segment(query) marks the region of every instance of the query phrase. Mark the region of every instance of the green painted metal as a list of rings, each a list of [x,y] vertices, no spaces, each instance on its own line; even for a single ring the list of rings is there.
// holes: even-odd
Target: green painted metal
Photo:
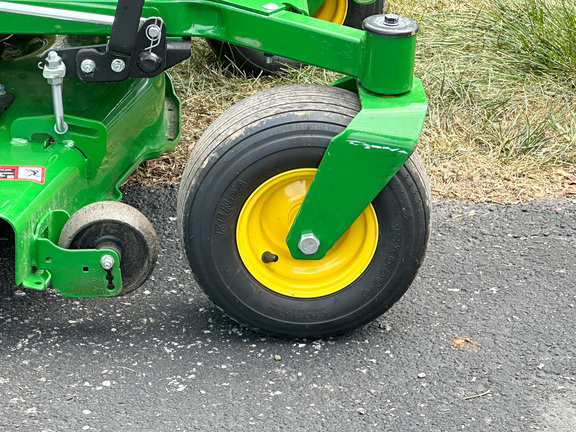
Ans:
[[[64,88],[65,121],[71,126],[68,133],[61,135],[53,133],[54,120],[50,88],[37,66],[39,59],[38,54],[0,63],[0,82],[17,97],[11,107],[0,115],[0,166],[35,168],[44,175],[43,181],[23,180],[0,180],[0,218],[6,220],[14,229],[16,241],[15,282],[34,289],[45,289],[50,283],[63,294],[77,297],[112,295],[121,288],[121,277],[115,268],[115,291],[107,290],[107,281],[102,279],[102,269],[96,265],[104,251],[64,251],[56,246],[61,228],[69,216],[86,205],[96,201],[119,200],[121,196],[118,187],[143,160],[154,158],[175,147],[180,135],[180,105],[168,76],[164,74],[153,79],[129,80],[120,83],[86,84],[76,79],[65,79]]]
[[[414,71],[416,44],[416,35],[409,37],[386,37],[366,32],[364,41],[366,50],[371,53],[379,53],[376,55],[371,55],[365,56],[361,65],[362,86],[367,89],[372,89],[381,87],[384,81],[386,90],[378,93],[395,95],[405,93],[411,90]]]
[[[414,48],[407,49],[407,45],[414,44],[414,40],[400,42],[398,39],[368,34],[364,31],[324,21],[292,11],[290,6],[263,0],[148,0],[142,13],[146,16],[161,16],[166,24],[168,36],[213,38],[326,68],[359,79],[363,87],[370,91],[381,94],[399,94],[411,89]],[[110,27],[12,14],[3,12],[0,16],[0,28],[3,33],[19,33],[33,31],[44,34],[109,34]],[[84,2],[65,0],[52,1],[34,0],[15,0],[18,3],[113,15],[117,2],[113,0],[95,0]],[[278,4],[278,9],[271,10],[267,5]],[[294,2],[297,8],[301,8],[303,4]]]
[[[37,269],[33,274],[29,274],[22,284],[25,288],[38,289],[44,289],[49,282],[63,295],[74,297],[103,297],[116,295],[122,287],[119,255],[113,250],[106,249],[94,250],[69,250],[61,248],[56,245],[62,228],[69,216],[66,212],[57,210],[46,214],[38,224],[34,236],[36,247],[36,257]],[[113,288],[107,278],[108,272],[103,269],[100,263],[102,256],[107,254],[114,258],[114,265],[111,271]]]
[[[121,287],[121,277],[117,263],[113,269],[115,288],[110,290],[99,260],[105,252],[118,258],[113,250],[67,251],[56,246],[60,232],[69,215],[91,202],[120,199],[119,186],[142,160],[153,158],[176,145],[180,132],[180,104],[166,74],[147,80],[129,80],[119,83],[85,84],[75,79],[66,79],[64,87],[65,120],[71,127],[65,135],[54,134],[50,88],[37,68],[38,53],[31,53],[19,59],[0,63],[0,82],[17,97],[15,103],[0,116],[0,166],[41,168],[42,180],[0,180],[0,217],[13,227],[16,238],[16,283],[35,289],[45,289],[50,283],[66,296],[113,296]],[[332,141],[287,240],[294,258],[317,259],[324,255],[397,171],[415,148],[426,111],[426,100],[420,81],[412,79],[415,38],[398,39],[381,36],[315,19],[306,15],[319,7],[320,0],[297,0],[279,3],[277,9],[269,8],[270,0],[148,0],[144,9],[144,16],[160,16],[164,19],[169,37],[209,37],[316,65],[348,75],[334,85],[358,92],[363,108],[346,129]],[[0,33],[22,33],[100,36],[110,34],[109,26],[0,12]],[[15,0],[15,3],[114,15],[116,0],[94,0],[82,2],[75,0]],[[300,236],[312,232],[321,240],[321,247],[317,254],[305,257],[296,247]],[[403,95],[396,97],[381,97],[376,94]]]
[[[28,142],[32,141],[35,135],[41,135],[47,138],[50,137],[56,143],[78,149],[85,157],[85,177],[92,180],[95,179],[97,173],[105,156],[107,145],[107,131],[105,125],[100,122],[74,116],[65,116],[69,129],[66,135],[66,139],[59,135],[54,135],[54,130],[55,120],[53,115],[43,115],[45,116],[25,117],[18,118],[11,124],[11,135],[13,139],[22,139]]]
[[[324,2],[324,0],[307,0],[306,3],[307,11],[306,15],[314,15],[322,5]],[[292,6],[295,4],[295,0],[291,0],[287,2],[284,2],[284,4],[288,4]]]
[[[287,237],[287,243],[293,257],[299,259],[321,259],[364,210],[412,154],[417,144],[427,109],[426,97],[420,80],[415,79],[412,91],[403,95],[394,97],[382,97],[372,94],[361,87],[357,88],[363,108],[345,130],[334,138],[330,144],[296,218]],[[297,247],[302,234],[313,233],[320,241],[320,247],[317,253],[305,256]],[[345,79],[334,84],[349,89],[354,86],[350,79]]]
[[[69,250],[58,247],[48,239],[37,239],[37,263],[43,261],[42,268],[32,274],[22,283],[25,288],[35,288],[42,285],[46,274],[50,275],[49,281],[62,295],[70,297],[106,297],[116,295],[122,288],[121,272],[119,265],[120,259],[115,251],[103,249],[99,250]],[[111,271],[114,277],[112,281],[114,288],[108,289],[107,273],[100,264],[100,258],[106,254],[111,255],[115,261],[114,267]]]

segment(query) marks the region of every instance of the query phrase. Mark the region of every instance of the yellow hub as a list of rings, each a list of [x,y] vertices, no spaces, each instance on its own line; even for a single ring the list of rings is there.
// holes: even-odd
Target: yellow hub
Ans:
[[[243,263],[254,278],[271,290],[290,297],[305,298],[320,297],[334,293],[348,286],[362,274],[372,260],[375,252],[378,240],[378,224],[375,212],[371,203],[326,255],[322,260],[297,260],[292,257],[286,244],[286,237],[316,172],[316,169],[296,169],[279,174],[265,182],[248,198],[241,211],[237,225],[236,236],[238,250]],[[278,257],[276,262],[261,258],[267,252]]]
[[[338,24],[343,24],[346,18],[348,6],[348,0],[326,0],[313,16],[316,18],[326,21],[332,22]]]

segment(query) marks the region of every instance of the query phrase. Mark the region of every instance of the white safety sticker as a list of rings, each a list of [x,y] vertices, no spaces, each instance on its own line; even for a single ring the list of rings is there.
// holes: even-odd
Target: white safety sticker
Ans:
[[[26,180],[35,182],[43,184],[45,180],[45,168],[36,166],[6,166],[0,165],[0,180]]]

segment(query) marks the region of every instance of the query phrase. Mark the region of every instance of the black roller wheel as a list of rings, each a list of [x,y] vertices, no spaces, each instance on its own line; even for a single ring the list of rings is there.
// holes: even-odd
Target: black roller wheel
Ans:
[[[120,257],[120,265],[123,287],[118,295],[125,295],[140,287],[150,276],[156,264],[159,248],[157,237],[153,227],[146,217],[133,207],[122,203],[111,201],[104,201],[87,205],[72,215],[63,228],[59,241],[59,246],[68,249],[114,249]]]
[[[260,51],[231,44],[208,38],[208,44],[223,64],[231,69],[251,76],[266,75],[276,73],[287,65],[291,67],[301,67],[303,63],[286,58],[275,56],[270,56]],[[384,0],[377,0],[369,4],[360,4],[352,0],[326,0],[314,16],[320,19],[355,28],[360,28],[364,19],[369,16],[383,13]]]
[[[197,144],[186,166],[178,197],[178,217],[183,245],[193,273],[208,296],[232,318],[253,329],[273,335],[292,337],[322,337],[344,333],[373,320],[393,305],[407,290],[423,261],[429,236],[430,210],[430,191],[424,168],[417,153],[412,156],[346,233],[321,261],[296,260],[291,257],[285,242],[286,235],[330,140],[344,129],[360,108],[357,95],[338,88],[313,85],[295,85],[279,87],[251,96],[228,110],[209,127]]]

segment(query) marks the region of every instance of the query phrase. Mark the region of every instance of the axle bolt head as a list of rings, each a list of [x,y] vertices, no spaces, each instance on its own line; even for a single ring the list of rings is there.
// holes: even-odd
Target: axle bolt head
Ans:
[[[100,262],[103,269],[107,271],[111,270],[113,268],[115,261],[113,257],[110,255],[106,254],[101,257],[101,258]]]
[[[82,71],[83,72],[87,74],[93,73],[96,68],[96,64],[93,60],[89,59],[84,59],[86,60],[83,60],[80,67]]]
[[[124,61],[120,59],[114,59],[111,64],[111,68],[114,72],[119,73],[123,71],[125,69],[126,65]]]
[[[302,235],[299,241],[298,246],[299,250],[305,255],[313,255],[318,251],[320,246],[320,242],[318,238],[312,233],[307,233]]]

